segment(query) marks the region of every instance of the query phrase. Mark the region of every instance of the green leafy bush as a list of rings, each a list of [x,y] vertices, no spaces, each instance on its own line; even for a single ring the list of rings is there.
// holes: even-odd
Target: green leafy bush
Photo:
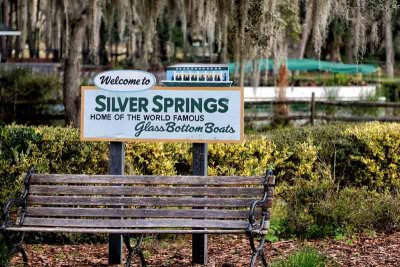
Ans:
[[[381,191],[397,191],[400,185],[400,124],[365,123],[363,124],[351,124],[282,129],[271,132],[268,137],[256,136],[248,136],[243,144],[209,144],[209,175],[245,175],[264,174],[267,167],[274,167],[279,182],[286,181],[290,185],[297,178],[308,180],[330,177],[340,187],[354,186],[359,187],[365,186],[369,189]],[[106,142],[79,142],[79,133],[76,129],[55,127],[26,127],[13,125],[0,128],[0,174],[6,186],[15,187],[14,183],[19,180],[31,164],[41,172],[76,173],[107,173],[108,150]],[[126,143],[126,172],[142,174],[190,174],[192,158],[191,144],[157,143]]]
[[[189,174],[191,170],[191,160],[192,162],[191,147],[189,144],[181,143],[177,144],[169,143],[144,143],[140,142],[136,143],[126,143],[126,172],[130,174],[158,174],[162,175],[185,174]]]
[[[37,74],[23,68],[18,68],[11,71],[0,71],[0,87],[2,103],[2,120],[5,122],[10,122],[37,123],[48,123],[40,116],[36,116],[34,121],[30,120],[33,114],[56,114],[60,112],[61,107],[57,105],[45,104],[50,100],[61,99],[62,95],[61,84],[59,77],[55,76]]]
[[[61,96],[61,84],[59,78],[55,76],[42,75],[33,73],[26,69],[18,68],[11,71],[4,71],[0,72],[0,88],[4,88],[4,93],[3,97],[7,100],[13,101],[17,99],[20,100],[44,100],[52,98],[56,98]]]
[[[274,162],[281,162],[280,156],[280,152],[274,149],[274,146],[270,139],[260,137],[256,138],[247,138],[243,144],[210,144],[208,147],[208,175],[264,175],[267,167],[274,165]],[[127,173],[150,174],[159,174],[170,175],[174,174],[183,175],[187,175],[191,173],[192,157],[192,145],[184,143],[127,143],[126,148]]]
[[[107,147],[105,142],[80,142],[77,129],[56,127],[28,127],[11,125],[0,128],[0,189],[0,203],[4,203],[6,199],[17,195],[20,191],[24,175],[31,166],[34,166],[38,172],[49,173],[68,173],[105,174],[107,170]]]
[[[385,80],[380,83],[379,94],[385,97],[386,97],[387,101],[391,101],[391,102],[400,100],[399,99],[399,95],[395,95],[398,94],[400,91],[400,86],[397,80]]]
[[[288,158],[275,166],[280,181],[285,181],[289,182],[296,178],[308,179],[330,177],[339,187],[353,186],[360,187],[365,186],[369,189],[383,192],[387,190],[394,192],[399,190],[400,182],[400,124],[392,123],[377,123],[346,124],[308,127],[293,129],[276,130],[271,134],[271,138],[278,151],[284,151]]]
[[[369,230],[376,231],[387,231],[400,229],[400,194],[381,193],[370,191],[365,188],[359,188],[349,187],[339,190],[332,180],[328,179],[307,181],[303,179],[297,179],[293,185],[282,184],[279,188],[280,195],[284,200],[286,213],[284,218],[287,228],[285,228],[286,232],[280,232],[281,236],[301,236],[307,238],[315,238],[327,236],[334,236],[359,232],[364,232]]]

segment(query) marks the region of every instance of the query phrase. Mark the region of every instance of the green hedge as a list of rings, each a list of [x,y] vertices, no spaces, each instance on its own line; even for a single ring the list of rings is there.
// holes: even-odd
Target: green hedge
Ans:
[[[106,173],[107,167],[107,147],[105,143],[91,142],[80,142],[77,129],[54,127],[38,127],[40,128],[17,126],[13,126],[0,127],[0,189],[0,202],[3,203],[5,199],[17,194],[20,190],[24,175],[31,166],[34,166],[38,172],[57,173],[82,173],[93,174],[97,173],[102,174]]]
[[[209,175],[245,175],[264,174],[266,167],[274,167],[279,182],[285,181],[290,184],[296,179],[314,180],[329,177],[340,187],[352,186],[359,187],[366,186],[369,190],[388,191],[397,191],[400,185],[400,124],[366,123],[362,124],[333,125],[298,128],[288,128],[271,132],[268,136],[248,136],[243,144],[209,144]],[[108,144],[104,142],[79,142],[79,131],[72,128],[50,127],[28,127],[13,125],[0,128],[0,185],[2,189],[0,193],[0,202],[20,185],[24,174],[30,166],[35,166],[39,172],[101,174],[107,173],[108,162]],[[192,157],[190,144],[158,143],[128,143],[126,147],[126,172],[141,174],[190,174]]]
[[[302,179],[297,179],[293,185],[282,184],[278,189],[280,196],[282,200],[280,206],[281,212],[273,212],[272,218],[276,221],[272,225],[273,230],[272,234],[272,238],[298,236],[308,238],[317,238],[327,236],[333,236],[338,237],[357,232],[382,231],[391,231],[400,229],[400,193],[380,193],[363,188],[347,187],[339,190],[332,179],[328,179],[309,181]],[[274,219],[274,213],[277,214]]]
[[[79,142],[79,131],[73,128],[51,127],[29,127],[13,125],[0,128],[0,185],[2,189],[0,193],[0,203],[10,196],[19,192],[24,175],[30,166],[34,166],[38,172],[53,173],[67,173],[106,174],[108,164],[108,142]],[[242,144],[237,145],[217,144],[209,146],[209,175],[245,175],[264,174],[267,167],[280,158],[279,153],[269,139],[260,137],[251,138]],[[127,143],[126,148],[126,174],[190,174],[192,157],[190,144],[158,143]]]
[[[396,96],[396,91],[398,95],[399,91],[400,93],[400,85],[398,81],[399,80],[386,80],[388,81],[383,81],[380,83],[379,90],[379,95],[386,97],[386,100],[390,102],[397,101],[399,101],[399,96]]]
[[[301,235],[315,236],[314,232],[331,235],[338,231],[358,231],[365,228],[379,230],[398,229],[400,220],[399,194],[400,178],[400,124],[376,123],[365,123],[361,124],[346,124],[283,129],[270,132],[266,135],[247,136],[243,144],[209,144],[209,175],[263,175],[268,167],[274,168],[278,183],[277,192],[285,202],[278,211],[275,207],[272,231],[278,236]],[[35,166],[39,172],[61,173],[106,174],[108,165],[108,142],[79,142],[79,131],[72,128],[50,127],[29,127],[12,125],[0,128],[0,203],[19,192],[21,187],[23,176],[30,166]],[[190,174],[192,157],[190,144],[158,143],[126,143],[126,174]],[[375,208],[370,207],[371,202]]]
[[[392,123],[364,123],[360,124],[348,124],[308,127],[293,129],[286,129],[275,131],[271,134],[271,138],[278,151],[284,151],[286,159],[275,167],[280,181],[286,181],[290,183],[299,178],[307,180],[329,178],[334,180],[337,185],[341,187],[351,186],[360,187],[366,187],[371,190],[396,192],[400,189],[400,124]]]
[[[61,96],[61,83],[59,78],[55,75],[51,76],[34,73],[27,69],[21,68],[17,68],[9,71],[0,71],[0,88],[4,90],[3,96],[3,100],[9,101],[11,102],[15,100],[33,100],[42,101],[54,98],[57,98]]]
[[[49,122],[37,114],[60,114],[59,106],[51,104],[46,104],[46,102],[61,99],[62,95],[62,89],[60,79],[57,75],[44,75],[36,73],[24,68],[18,68],[8,71],[0,71],[0,89],[2,93],[1,97],[2,107],[2,120],[0,120],[0,125],[15,121],[22,123],[37,124]],[[37,115],[35,120],[32,122],[32,115]]]

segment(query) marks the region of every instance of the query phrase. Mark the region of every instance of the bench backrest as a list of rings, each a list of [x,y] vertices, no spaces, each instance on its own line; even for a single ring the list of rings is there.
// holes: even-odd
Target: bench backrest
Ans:
[[[92,228],[121,229],[131,230],[138,229],[143,232],[150,232],[156,228],[175,229],[169,232],[178,232],[191,227],[208,228],[209,232],[244,230],[248,224],[249,208],[252,202],[263,198],[265,190],[269,190],[270,201],[266,204],[268,209],[272,203],[273,189],[263,186],[264,177],[260,176],[245,177],[235,176],[204,177],[200,176],[136,176],[100,175],[46,174],[34,174],[30,177],[27,213],[24,219],[23,226],[30,226],[52,228],[70,228],[83,229]],[[198,209],[205,206],[207,209]]]

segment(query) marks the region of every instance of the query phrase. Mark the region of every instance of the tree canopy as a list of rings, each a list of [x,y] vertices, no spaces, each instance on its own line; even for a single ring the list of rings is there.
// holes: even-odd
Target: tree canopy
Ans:
[[[234,62],[237,66],[234,75],[242,86],[244,81],[244,61],[253,60],[255,74],[259,68],[257,61],[264,58],[274,59],[274,72],[288,58],[301,58],[305,57],[338,62],[359,63],[368,58],[383,60],[388,75],[393,76],[394,58],[400,54],[400,31],[398,5],[398,0],[237,0],[35,0],[0,0],[1,20],[4,25],[20,30],[22,36],[3,38],[0,43],[2,54],[16,58],[27,57],[25,47],[27,47],[31,58],[44,57],[55,61],[64,60],[64,98],[66,107],[71,106],[79,110],[79,76],[81,63],[98,65],[117,64],[142,69],[153,69],[179,62],[217,62],[221,63]],[[74,122],[80,119],[67,112],[68,117]]]

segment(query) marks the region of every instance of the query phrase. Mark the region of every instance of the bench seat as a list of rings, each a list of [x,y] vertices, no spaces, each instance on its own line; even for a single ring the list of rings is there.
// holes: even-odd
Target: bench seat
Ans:
[[[254,244],[254,237],[264,237],[269,226],[270,208],[272,204],[274,179],[271,173],[266,176],[175,176],[113,175],[47,174],[38,174],[30,171],[25,180],[25,190],[21,198],[12,200],[5,206],[4,221],[0,229],[4,234],[11,234],[17,232],[39,232],[123,234],[127,239],[131,235],[157,234],[161,233],[182,234],[202,233],[207,234],[234,234],[243,233],[249,235],[253,252],[263,257],[261,252]],[[10,219],[9,208],[14,205],[19,208],[14,221]],[[18,251],[23,250],[19,244]]]

